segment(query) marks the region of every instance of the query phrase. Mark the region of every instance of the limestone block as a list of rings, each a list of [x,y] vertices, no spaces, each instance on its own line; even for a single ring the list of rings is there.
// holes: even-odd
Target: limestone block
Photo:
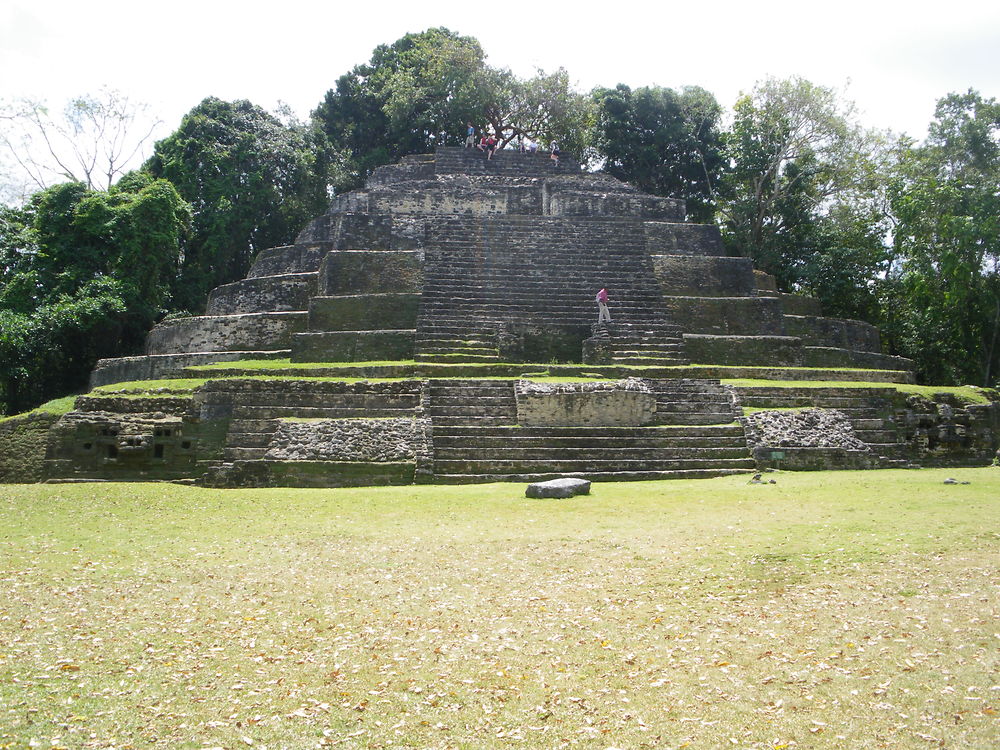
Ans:
[[[801,366],[803,361],[803,349],[801,339],[787,336],[730,336],[695,334],[683,334],[686,357],[693,363],[700,364],[771,366]]]
[[[206,314],[211,315],[223,315],[275,311],[299,311],[307,309],[309,298],[315,291],[317,273],[311,272],[249,278],[215,288],[209,295]]]
[[[426,449],[421,445],[426,440],[424,419],[321,419],[317,420],[280,420],[263,457],[268,460],[386,462],[415,461],[417,455]]]
[[[415,345],[415,330],[350,331],[298,333],[293,337],[291,359],[297,362],[329,361],[333,362],[386,360],[391,361],[412,359]]]
[[[745,297],[756,296],[756,287],[751,260],[747,258],[734,258],[718,256],[652,255],[653,271],[665,294],[689,297]]]
[[[420,294],[404,293],[344,295],[312,298],[309,305],[309,327],[311,331],[335,331],[342,330],[353,331],[415,328],[420,300]]]
[[[518,381],[516,392],[518,423],[525,427],[542,426],[641,426],[653,423],[656,410],[656,397],[644,383],[631,379],[612,384],[602,383],[576,383],[553,385],[534,383],[530,381]]]
[[[591,482],[584,479],[572,477],[566,477],[529,484],[526,490],[526,496],[530,498],[566,498],[578,495],[586,495],[590,493]]]
[[[423,251],[370,251],[356,250],[352,251],[332,251],[325,256],[320,267],[318,293],[322,295],[355,294],[366,292],[419,292],[423,285]]]
[[[331,248],[329,243],[302,243],[293,245],[266,249],[261,251],[257,256],[248,274],[248,278],[264,277],[290,273],[307,273],[316,271],[323,256]]]
[[[147,354],[173,354],[191,352],[214,352],[260,350],[290,349],[292,333],[304,330],[307,323],[307,312],[277,312],[222,316],[203,316],[173,319],[159,324],[151,331],[147,339]]]
[[[687,333],[734,336],[785,336],[784,319],[780,300],[773,297],[708,297],[666,296],[664,302],[672,321]]]
[[[29,414],[0,421],[0,483],[23,483],[38,482],[45,478],[45,461],[49,430],[58,419],[56,415],[41,413],[29,413]]]
[[[699,256],[724,256],[725,254],[719,229],[714,225],[699,225],[675,222],[645,221],[644,228],[647,249],[652,254]]]
[[[881,353],[880,339],[878,329],[873,325],[860,321],[805,315],[784,315],[784,323],[787,334],[801,337],[806,345],[847,349],[857,351]]]

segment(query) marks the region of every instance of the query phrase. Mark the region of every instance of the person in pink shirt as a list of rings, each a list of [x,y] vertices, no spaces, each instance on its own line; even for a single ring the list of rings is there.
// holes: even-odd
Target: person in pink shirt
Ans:
[[[599,317],[598,322],[611,322],[611,318],[608,306],[609,297],[606,288],[602,288],[596,295],[596,299],[599,311]]]

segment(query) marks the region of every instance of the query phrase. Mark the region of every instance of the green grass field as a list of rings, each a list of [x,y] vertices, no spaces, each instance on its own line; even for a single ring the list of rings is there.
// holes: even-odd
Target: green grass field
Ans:
[[[522,485],[301,490],[211,490],[162,484],[0,485],[0,748],[558,748],[995,748],[1000,742],[1000,640],[997,597],[1000,572],[1000,468],[771,474],[777,484],[749,485],[746,478],[595,485],[590,496],[564,500],[527,500]],[[970,484],[944,485],[947,476]]]

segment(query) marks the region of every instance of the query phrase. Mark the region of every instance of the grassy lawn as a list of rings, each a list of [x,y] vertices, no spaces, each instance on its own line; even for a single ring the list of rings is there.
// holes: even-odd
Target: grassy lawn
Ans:
[[[596,485],[588,498],[525,500],[522,485],[304,490],[208,490],[159,483],[0,486],[0,748],[313,748],[508,748],[994,748],[1000,736],[1000,637],[997,624],[1000,571],[1000,468],[941,470],[771,474],[777,484],[749,485],[746,478]],[[970,484],[944,485],[947,476]]]

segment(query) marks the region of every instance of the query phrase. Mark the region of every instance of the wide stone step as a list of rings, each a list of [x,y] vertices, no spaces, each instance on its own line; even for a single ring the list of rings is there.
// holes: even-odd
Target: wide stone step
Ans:
[[[471,405],[490,406],[502,405],[506,406],[516,403],[513,393],[508,389],[487,389],[478,388],[469,390],[469,392],[456,395],[448,392],[440,392],[430,391],[431,401],[430,405],[432,409]]]
[[[606,438],[597,442],[591,437],[566,437],[552,436],[544,437],[482,436],[472,440],[467,436],[443,434],[435,427],[433,431],[433,441],[435,449],[467,448],[471,445],[480,450],[503,450],[509,448],[541,448],[545,449],[582,448],[592,449],[598,446],[602,449],[640,448],[663,450],[669,450],[693,448],[722,449],[727,448],[747,450],[745,438],[741,435],[735,436],[679,436],[671,438],[652,439],[639,437],[626,437]]]
[[[270,442],[274,435],[274,432],[229,432],[226,437],[225,448],[265,448]]]
[[[414,356],[414,361],[434,363],[463,362],[501,362],[499,355],[474,354],[450,353],[426,353],[417,352]]]
[[[513,415],[490,415],[474,416],[461,415],[440,415],[432,417],[432,423],[435,429],[442,427],[447,428],[457,426],[464,426],[473,423],[478,426],[486,427],[491,426],[500,427],[516,425],[516,417]]]
[[[751,457],[741,458],[716,458],[638,459],[634,460],[617,458],[581,460],[566,459],[512,460],[497,459],[485,460],[433,460],[433,470],[435,474],[457,473],[461,474],[494,473],[512,474],[598,472],[675,471],[689,469],[734,469],[753,468],[757,465]]]
[[[266,453],[266,448],[240,447],[227,447],[224,452],[225,460],[229,462],[244,460],[255,460],[262,459]]]
[[[516,416],[516,405],[504,403],[496,404],[485,404],[478,406],[473,404],[453,405],[449,406],[439,405],[431,406],[429,412],[432,420],[437,421],[451,417],[464,417],[471,421],[480,417],[504,417],[512,421]]]
[[[611,357],[612,364],[625,365],[685,365],[690,363],[683,357],[670,357],[666,356],[660,357],[617,357]]]
[[[514,461],[574,461],[627,462],[640,461],[645,463],[694,459],[712,461],[719,459],[745,459],[750,456],[747,446],[719,447],[676,447],[666,450],[659,448],[641,446],[616,448],[597,447],[593,448],[567,447],[559,448],[542,446],[538,447],[482,448],[439,447],[435,442],[434,451],[435,464],[447,461],[478,461],[492,463]]]
[[[585,426],[563,427],[530,427],[516,426],[501,428],[485,428],[477,426],[454,426],[442,431],[435,425],[434,431],[435,437],[440,434],[456,437],[465,437],[472,441],[480,437],[492,437],[496,436],[513,437],[520,439],[540,438],[544,439],[557,438],[583,438],[595,441],[614,438],[645,439],[649,440],[688,437],[717,437],[744,436],[743,426],[737,422],[715,425],[635,427]]]
[[[740,468],[690,469],[659,471],[608,471],[598,470],[577,473],[581,477],[597,482],[648,481],[678,479],[699,479],[744,474],[754,471],[756,467]],[[498,482],[527,482],[542,481],[567,476],[566,472],[510,473],[492,473],[443,474],[431,476],[430,481],[443,484],[464,484]]]
[[[415,410],[411,408],[384,408],[362,407],[351,408],[292,406],[247,406],[233,407],[233,417],[240,419],[270,419],[293,418],[331,419],[354,418],[412,418],[415,414]]]

